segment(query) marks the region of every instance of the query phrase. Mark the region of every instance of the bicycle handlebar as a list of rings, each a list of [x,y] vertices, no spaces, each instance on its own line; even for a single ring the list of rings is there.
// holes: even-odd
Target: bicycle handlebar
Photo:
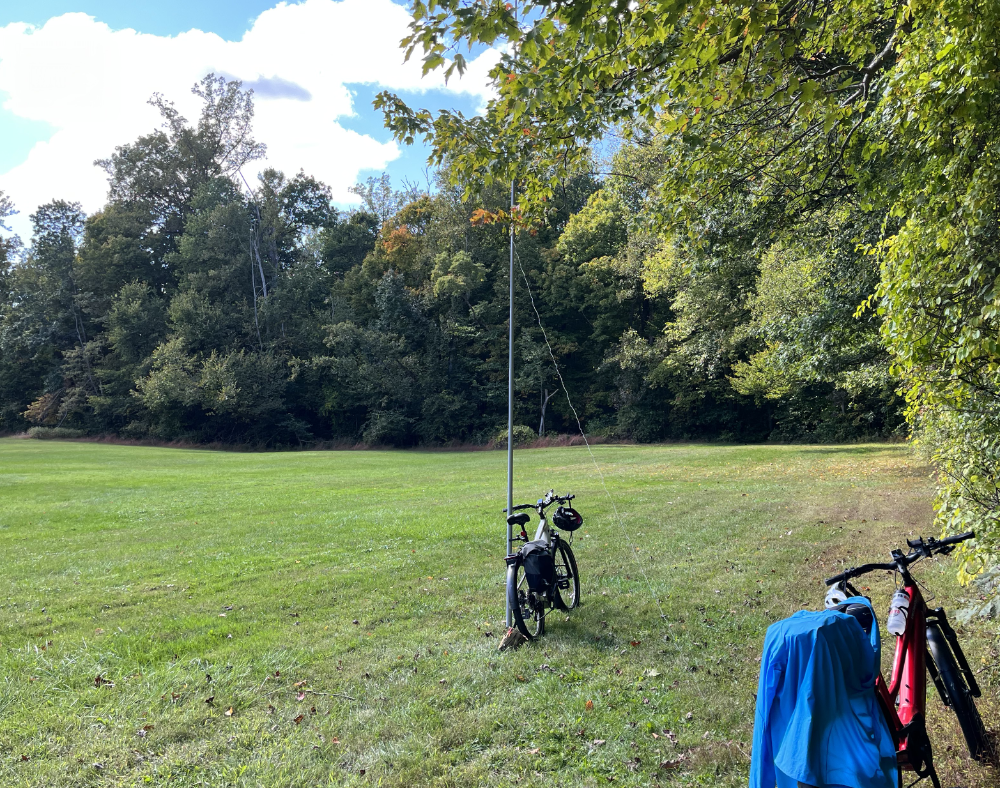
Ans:
[[[849,569],[840,574],[825,580],[825,585],[830,586],[840,582],[849,580],[852,578],[873,571],[882,570],[893,571],[898,568],[896,563],[876,564],[872,563]]]
[[[909,554],[904,555],[899,551],[893,551],[893,563],[873,563],[851,568],[842,573],[825,580],[826,586],[831,586],[839,582],[843,582],[872,571],[884,570],[889,571],[901,571],[922,558],[930,557],[936,553],[947,554],[951,552],[958,543],[974,538],[975,533],[972,531],[940,540],[932,538],[925,541],[922,536],[916,540],[907,540],[907,544],[914,549]]]
[[[566,503],[574,499],[576,495],[558,496],[551,491],[543,498],[538,500],[535,506],[543,509],[554,503],[558,503],[561,504]]]
[[[564,504],[574,499],[575,495],[571,494],[566,496],[556,496],[552,490],[534,504],[526,504],[516,505],[511,508],[511,512],[527,509],[543,510],[554,503]],[[508,512],[507,508],[503,508],[504,513]]]

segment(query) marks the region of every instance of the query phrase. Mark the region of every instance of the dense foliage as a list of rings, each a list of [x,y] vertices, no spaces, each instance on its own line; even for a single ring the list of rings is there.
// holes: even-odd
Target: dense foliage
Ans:
[[[154,97],[165,125],[97,163],[109,174],[109,202],[89,218],[74,204],[53,201],[33,214],[34,237],[26,249],[6,241],[0,284],[0,429],[13,432],[30,426],[127,437],[280,446],[334,439],[401,445],[494,441],[506,423],[508,235],[505,189],[477,191],[469,200],[443,176],[435,194],[393,189],[386,176],[354,187],[365,207],[346,214],[332,207],[328,188],[311,177],[265,170],[251,191],[239,171],[265,151],[251,136],[253,98],[236,83],[209,77],[195,88],[205,109],[192,125],[161,97]],[[584,169],[561,178],[540,218],[520,222],[516,246],[516,419],[527,434],[577,429],[549,355],[546,336],[587,430],[627,439],[822,440],[885,436],[901,421],[875,317],[854,318],[855,306],[876,291],[877,271],[872,258],[855,254],[856,245],[878,236],[878,226],[850,206],[812,221],[809,234],[773,233],[765,251],[752,242],[772,223],[738,194],[721,203],[700,244],[652,230],[645,207],[657,189],[655,174],[670,151],[649,144],[624,146],[614,161],[621,175],[600,179]]]
[[[399,140],[423,135],[461,183],[521,181],[527,210],[540,214],[561,180],[586,163],[588,146],[617,128],[659,163],[641,209],[659,233],[684,238],[698,259],[739,260],[725,234],[730,227],[761,273],[756,294],[748,298],[749,324],[764,345],[734,365],[735,390],[788,397],[789,375],[805,387],[821,379],[864,401],[899,384],[913,434],[940,469],[939,519],[947,530],[978,529],[978,557],[993,557],[1000,548],[1000,357],[997,345],[1000,267],[996,253],[1000,184],[995,163],[1000,127],[1000,22],[998,5],[977,0],[613,0],[523,0],[509,4],[471,0],[415,0],[407,54],[422,53],[425,69],[463,69],[460,45],[496,45],[505,53],[492,74],[499,94],[482,118],[412,109],[388,93],[377,99]],[[892,365],[887,371],[868,326],[877,319]],[[873,269],[861,263],[861,250],[879,267],[875,298],[864,297]],[[860,323],[842,319],[857,308]]]

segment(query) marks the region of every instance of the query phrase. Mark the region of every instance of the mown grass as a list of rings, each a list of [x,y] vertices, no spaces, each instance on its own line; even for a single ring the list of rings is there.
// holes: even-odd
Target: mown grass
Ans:
[[[501,452],[325,452],[242,454],[3,439],[0,443],[0,778],[1,786],[452,786],[745,785],[760,649],[767,624],[802,608],[822,605],[822,578],[851,563],[877,559],[908,535],[931,532],[931,482],[904,446],[800,447],[595,447],[630,539],[626,539],[583,447],[518,452],[516,498],[529,501],[550,487],[574,494],[587,523],[574,542],[583,579],[582,608],[551,621],[546,638],[509,655],[495,650],[502,631],[505,455]],[[945,784],[990,785],[991,773],[964,757],[956,723],[932,698],[932,734]],[[1000,719],[991,632],[984,627],[961,631],[973,663],[984,667],[983,717],[995,729]],[[917,574],[952,609],[962,595],[946,559],[924,563]],[[880,577],[870,587],[883,607],[892,585]]]

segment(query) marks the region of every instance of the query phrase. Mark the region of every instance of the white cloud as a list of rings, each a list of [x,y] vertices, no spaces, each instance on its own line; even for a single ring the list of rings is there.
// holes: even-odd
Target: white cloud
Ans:
[[[397,146],[344,128],[337,120],[357,114],[347,83],[374,83],[396,91],[446,88],[439,73],[422,79],[418,57],[405,65],[398,41],[406,35],[409,17],[405,9],[388,0],[308,0],[296,5],[281,4],[261,14],[240,42],[228,42],[214,34],[195,30],[168,37],[113,29],[85,14],[71,13],[51,19],[39,28],[16,22],[0,29],[0,90],[8,95],[3,108],[23,118],[47,122],[56,129],[50,139],[35,145],[24,162],[0,176],[0,188],[12,198],[21,213],[11,223],[27,238],[27,215],[53,197],[80,201],[88,213],[99,209],[106,200],[106,176],[91,163],[160,125],[158,112],[146,102],[155,91],[174,101],[181,113],[192,120],[198,116],[199,100],[190,93],[191,85],[210,72],[232,76],[256,87],[255,137],[269,146],[267,164],[294,174],[301,168],[330,184],[336,200],[349,203],[353,198],[347,191],[362,169],[382,169],[400,154]],[[464,79],[452,81],[447,90],[474,94],[482,105],[490,94],[485,75],[498,56],[490,49],[474,61]]]

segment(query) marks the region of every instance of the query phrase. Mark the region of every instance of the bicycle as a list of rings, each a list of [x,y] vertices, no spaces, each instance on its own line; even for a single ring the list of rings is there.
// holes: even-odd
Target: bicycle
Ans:
[[[959,543],[975,537],[973,531],[949,538],[906,540],[911,550],[906,556],[898,548],[891,551],[892,562],[865,564],[827,579],[825,585],[834,587],[828,594],[828,600],[838,588],[848,604],[851,597],[863,596],[851,585],[850,580],[873,571],[885,570],[895,572],[902,581],[901,590],[910,601],[902,634],[898,634],[890,684],[886,683],[880,671],[876,679],[876,692],[895,744],[901,784],[903,771],[915,772],[919,780],[930,777],[935,788],[940,788],[926,727],[925,709],[928,673],[944,704],[955,712],[972,758],[980,761],[992,754],[986,732],[973,698],[981,697],[980,688],[943,608],[929,609],[916,583],[910,574],[909,567],[924,558],[951,553]],[[872,613],[867,606],[856,605],[866,611],[869,619]],[[870,633],[871,622],[866,627]]]
[[[559,534],[557,529],[572,533],[583,524],[582,516],[572,508],[562,506],[575,499],[574,495],[558,496],[551,490],[534,504],[523,504],[512,507],[507,519],[511,525],[520,528],[520,534],[513,538],[525,543],[518,551],[507,556],[506,594],[514,625],[527,640],[541,636],[545,629],[545,617],[549,611],[556,609],[567,612],[577,607],[580,601],[580,583],[576,560],[570,545],[572,537],[568,541]],[[539,519],[539,525],[533,540],[529,541],[525,526],[531,520],[525,509],[535,509]],[[559,505],[552,517],[551,528],[545,510],[554,503]]]

